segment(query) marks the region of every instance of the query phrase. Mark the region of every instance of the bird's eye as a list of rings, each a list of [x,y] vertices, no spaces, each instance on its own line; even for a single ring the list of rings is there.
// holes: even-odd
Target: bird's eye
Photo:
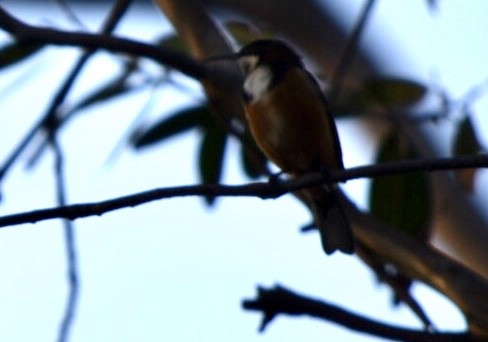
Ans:
[[[238,63],[241,68],[246,75],[252,72],[256,67],[258,61],[258,57],[254,56],[243,56],[238,59]]]

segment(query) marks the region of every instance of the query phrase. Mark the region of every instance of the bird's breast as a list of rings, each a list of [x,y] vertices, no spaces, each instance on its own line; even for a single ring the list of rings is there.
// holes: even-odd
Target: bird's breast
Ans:
[[[265,71],[258,73],[252,78],[248,77],[245,84],[245,91],[253,94],[246,105],[246,113],[251,131],[257,143],[266,155],[276,164],[286,172],[295,173],[301,173],[320,169],[321,167],[336,168],[340,165],[339,157],[336,152],[334,138],[330,124],[326,111],[325,104],[318,94],[319,89],[309,80],[307,75],[297,69],[292,69],[283,77],[282,81],[270,87],[271,76]],[[268,87],[260,87],[260,79],[268,80]]]

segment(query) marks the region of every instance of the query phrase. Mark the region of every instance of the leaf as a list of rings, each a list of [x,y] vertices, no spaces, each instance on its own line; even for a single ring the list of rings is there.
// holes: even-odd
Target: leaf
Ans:
[[[330,106],[335,117],[345,117],[358,116],[379,105],[387,108],[396,107],[403,107],[413,105],[424,97],[427,91],[426,87],[419,83],[409,80],[390,78],[376,78],[365,81],[361,87],[343,86],[340,90],[330,92],[328,98]]]
[[[180,36],[175,34],[171,34],[165,36],[158,40],[158,45],[162,47],[181,52],[186,53],[190,52],[189,51],[187,46]]]
[[[364,90],[363,94],[366,98],[367,102],[373,102],[388,107],[399,107],[412,105],[421,100],[427,91],[426,87],[419,83],[414,81],[404,79],[392,78],[374,78],[366,82],[364,86]]]
[[[267,163],[267,159],[261,151],[255,144],[253,140],[249,139],[254,146],[245,146],[243,142],[241,145],[241,150],[240,152],[242,168],[245,173],[249,178],[254,179],[259,177],[263,175],[266,168]]]
[[[202,184],[216,184],[220,182],[222,172],[225,148],[227,141],[227,133],[213,122],[209,122],[205,127],[204,133],[199,152],[199,174]],[[205,199],[208,205],[213,205],[215,201],[215,196],[206,196]]]
[[[457,131],[454,140],[453,153],[457,156],[462,155],[466,155],[475,154],[480,152],[484,149],[478,139],[473,123],[470,117],[466,116],[461,122],[459,126],[457,127]]]
[[[209,119],[208,106],[205,104],[179,111],[169,117],[165,118],[150,128],[141,133],[139,132],[135,132],[129,142],[137,149],[144,148],[153,144],[161,142],[168,138],[204,124]]]
[[[146,85],[144,82],[142,82],[135,84],[128,82],[129,78],[136,72],[138,71],[138,65],[136,59],[131,58],[126,60],[122,72],[113,79],[97,89],[73,106],[70,111],[71,113],[102,102],[110,100],[116,97],[139,89]]]
[[[93,92],[78,103],[72,108],[70,112],[74,112],[88,107],[103,102],[132,91],[139,87],[130,86],[125,82],[118,79],[113,82],[111,82]]]
[[[44,46],[42,45],[33,43],[29,44],[19,44],[15,42],[6,45],[0,49],[0,69],[5,67],[10,66],[27,58],[38,52]]]
[[[472,120],[470,116],[466,116],[462,121],[458,127],[454,139],[453,153],[455,156],[475,154],[484,150],[477,136]],[[474,183],[477,169],[473,168],[458,170],[455,173],[458,179],[467,191],[473,192],[474,188]]]
[[[431,200],[428,182],[425,173],[417,172],[390,176],[381,177],[373,179],[369,200],[371,211],[374,215],[395,227],[418,237],[424,237],[425,229],[430,217],[431,207]],[[392,135],[384,141],[381,147],[376,160],[378,163],[396,160],[415,158],[415,154],[411,148],[398,135]]]
[[[340,118],[357,117],[366,111],[368,106],[363,93],[359,90],[354,88],[348,87],[343,87],[337,92],[332,92],[328,95],[327,100],[329,107],[335,118]]]

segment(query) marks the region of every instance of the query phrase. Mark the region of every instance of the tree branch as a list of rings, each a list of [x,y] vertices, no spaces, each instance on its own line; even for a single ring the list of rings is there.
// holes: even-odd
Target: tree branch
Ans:
[[[353,226],[355,238],[385,263],[391,263],[403,274],[407,277],[421,281],[442,293],[451,300],[463,313],[467,321],[470,333],[475,336],[475,340],[488,340],[488,284],[487,280],[474,271],[439,251],[395,228],[379,220],[372,215],[357,209],[355,205],[343,196],[341,199],[348,218]]]
[[[68,32],[50,28],[33,26],[16,19],[0,6],[0,28],[9,33],[20,43],[30,44],[28,43],[47,44],[65,46],[75,46],[98,50],[102,49],[114,52],[125,53],[151,59],[155,61],[176,69],[186,75],[194,78],[201,79],[206,77],[206,70],[205,66],[186,55],[157,46],[136,41],[129,39],[105,35],[106,34],[96,34],[77,32]]]
[[[258,182],[241,185],[194,185],[162,188],[150,190],[134,194],[99,202],[71,205],[54,208],[42,209],[0,217],[0,227],[38,222],[44,220],[63,218],[73,220],[79,218],[103,214],[118,209],[132,207],[157,200],[175,197],[188,196],[207,196],[236,197],[240,196],[257,197],[264,199],[276,198],[288,193],[307,187],[320,184],[342,182],[353,179],[391,175],[402,173],[420,171],[435,171],[479,167],[488,167],[488,155],[479,155],[433,160],[411,160],[397,161],[374,165],[350,168],[343,171],[331,171],[326,174],[318,173],[311,173],[298,178],[287,180],[275,180],[268,182]]]
[[[334,72],[331,78],[331,82],[332,86],[336,89],[340,88],[343,79],[351,63],[354,58],[356,51],[359,45],[359,41],[362,34],[366,25],[367,20],[371,15],[373,7],[375,4],[376,0],[368,0],[363,9],[357,21],[353,31],[349,37],[345,47],[339,59],[339,63]]]
[[[256,299],[243,300],[242,307],[247,310],[261,311],[263,314],[263,319],[259,330],[263,332],[267,325],[279,314],[285,314],[294,316],[301,315],[305,315],[333,322],[356,331],[370,334],[376,336],[395,340],[410,341],[466,341],[470,340],[470,336],[467,332],[447,333],[438,332],[434,333],[398,327],[392,325],[379,322],[351,312],[331,304],[297,294],[290,290],[278,285],[271,289],[258,288],[258,295]]]

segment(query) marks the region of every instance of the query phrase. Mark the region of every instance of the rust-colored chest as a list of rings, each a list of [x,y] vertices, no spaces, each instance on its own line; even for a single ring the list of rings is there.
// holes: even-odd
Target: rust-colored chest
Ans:
[[[293,174],[299,174],[312,171],[317,171],[324,167],[331,169],[342,169],[342,158],[336,130],[334,123],[328,116],[325,101],[319,96],[317,86],[313,80],[299,68],[292,68],[286,72],[281,82],[271,88],[259,98],[253,99],[246,104],[246,114],[251,131],[257,143],[266,155],[276,164],[286,172]]]

